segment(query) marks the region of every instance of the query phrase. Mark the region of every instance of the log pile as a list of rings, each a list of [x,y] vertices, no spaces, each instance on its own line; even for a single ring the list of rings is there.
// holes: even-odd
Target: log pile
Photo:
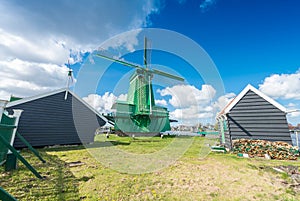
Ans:
[[[276,142],[272,142],[264,140],[241,139],[240,139],[236,139],[238,140],[233,140],[233,152],[236,153],[248,154],[250,158],[251,157],[264,157],[268,156],[272,159],[285,160],[296,160],[299,156],[299,152],[298,147],[295,147],[285,142],[278,141]]]

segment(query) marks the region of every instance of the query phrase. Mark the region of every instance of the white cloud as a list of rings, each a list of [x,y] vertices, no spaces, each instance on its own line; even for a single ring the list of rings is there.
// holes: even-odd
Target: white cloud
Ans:
[[[299,118],[300,116],[300,111],[295,111],[288,113],[288,116],[286,117],[291,118],[296,118],[294,117]]]
[[[270,76],[266,78],[265,79],[263,83],[259,85],[259,90],[266,94],[267,95],[272,97],[276,99],[278,98],[285,99],[295,99],[300,100],[300,70],[298,70],[298,71],[292,74],[275,74]]]
[[[10,100],[10,98],[12,94],[9,94],[8,92],[1,90],[0,91],[0,98],[1,96],[0,100]]]
[[[233,93],[230,93],[226,94],[222,96],[221,96],[217,99],[218,100],[214,102],[213,106],[219,113],[223,108],[224,110],[224,108],[236,95]]]
[[[202,95],[203,97],[194,98],[195,103],[190,100],[186,100],[189,104],[186,103],[180,104],[175,109],[171,109],[169,113],[170,118],[178,120],[180,124],[191,125],[195,125],[200,122],[204,120],[209,122],[213,122],[217,112],[218,112],[236,95],[232,93],[225,94],[224,96],[219,97],[216,101],[212,101],[212,94],[215,95],[215,91],[213,87],[209,85],[203,85],[201,90],[200,90],[193,86],[189,85],[178,85],[170,88],[168,87],[162,90],[159,90],[160,93],[166,96],[171,96],[169,103],[170,103],[174,96],[176,91],[176,97],[186,96],[186,93],[182,94],[177,94],[183,91],[190,91],[190,93],[194,93],[199,96]],[[108,113],[113,112],[111,108],[113,104],[117,99],[125,101],[127,98],[127,94],[122,94],[118,97],[111,93],[107,92],[101,96],[97,94],[91,94],[83,98],[87,102],[98,111],[101,113]],[[164,99],[158,99],[154,101],[158,105],[168,107],[168,102]],[[196,100],[201,100],[201,102],[197,102]],[[183,105],[186,107],[181,107]],[[179,86],[179,88],[176,87]],[[172,93],[169,92],[172,91]]]
[[[127,99],[127,94],[122,94],[118,96],[117,100],[124,101],[128,100]]]
[[[202,119],[209,119],[213,118],[215,113],[212,101],[217,91],[210,85],[202,85],[201,89],[196,88],[195,86],[189,85],[174,85],[176,86],[166,88],[161,90],[156,91],[162,96],[167,96],[165,97],[171,96],[168,101],[168,103],[175,107],[175,111],[170,111],[170,119],[176,119],[180,121],[180,123],[188,124],[192,125],[198,123]]]
[[[65,49],[60,42],[55,41],[50,38],[46,38],[45,40],[34,41],[30,41],[29,39],[16,35],[7,32],[0,28],[0,60],[4,60],[16,58],[27,61],[36,62],[50,63],[57,64],[63,64],[67,59],[69,54],[69,50]]]
[[[286,107],[288,112],[287,117],[288,119],[293,121],[294,118],[299,118],[300,116],[300,104],[298,100],[297,102],[293,103],[288,103]]]
[[[167,106],[167,101],[163,99],[159,99],[161,100],[155,100],[155,103],[156,105]]]
[[[193,105],[191,106],[186,108],[180,109],[176,109],[170,113],[171,118],[179,119],[184,120],[189,120],[189,122],[196,122],[200,120],[198,119],[208,118],[212,118],[213,116],[213,108],[210,106],[199,107],[195,105]]]
[[[216,0],[203,0],[203,2],[199,5],[201,6],[199,6],[202,12],[204,12],[208,11],[209,8],[216,3]]]
[[[50,64],[29,62],[23,61],[19,59],[15,59],[8,61],[0,61],[0,95],[8,94],[12,94],[16,96],[24,97],[34,95],[56,89],[66,87],[68,71],[68,69],[65,65],[59,66],[54,64]]]
[[[9,32],[33,42],[42,41],[46,39],[52,38],[58,41],[63,40],[66,47],[70,47],[75,44],[81,47],[80,49],[85,49],[89,47],[95,48],[103,41],[117,34],[133,29],[144,27],[150,23],[148,16],[153,13],[158,13],[160,8],[159,0],[144,0],[122,1],[114,0],[108,1],[78,0],[74,3],[67,0],[62,0],[55,2],[48,0],[41,1],[29,0],[25,4],[16,3],[13,1],[7,1],[0,4],[0,27]]]
[[[125,100],[127,99],[127,95],[126,94],[122,94],[118,97],[111,93],[107,92],[103,95],[94,94],[90,94],[86,97],[83,97],[84,102],[85,101],[98,111],[101,113],[111,113],[112,111],[112,107],[113,103],[117,100]]]
[[[171,98],[168,102],[173,106],[176,108],[184,108],[189,107],[192,105],[204,105],[210,102],[214,97],[216,93],[216,90],[210,85],[202,85],[202,89],[200,90],[195,87],[196,86],[188,85],[176,85],[172,87],[168,87],[164,89],[156,91],[162,96],[171,96]]]
[[[288,122],[294,125],[297,125],[299,123],[300,113],[300,103],[296,104],[292,103],[293,104],[288,104],[287,109],[288,113],[287,114],[287,118]]]
[[[287,114],[288,123],[297,124],[299,121],[300,116],[300,112],[295,110],[300,110],[300,69],[294,73],[288,74],[274,74],[269,76],[264,79],[263,83],[259,85],[259,90],[266,94],[267,95],[275,99],[280,99],[279,101],[283,103],[285,103],[285,105],[288,111],[294,111]]]
[[[150,1],[146,0],[120,1],[116,0],[105,1],[83,0],[78,0],[75,2],[71,2],[67,0],[62,0],[55,2],[49,0],[45,0],[41,2],[33,0],[28,0],[25,4],[16,3],[13,1],[2,2],[0,6],[1,15],[0,24],[7,30],[24,35],[28,37],[33,33],[34,34],[31,38],[44,36],[48,37],[54,34],[69,37],[77,43],[86,44],[92,44],[97,41],[100,42],[109,37],[128,30],[142,27],[149,23],[148,15],[152,13],[158,13],[160,8],[159,1],[153,0]]]
[[[1,97],[5,94],[13,94],[27,96],[64,86],[66,81],[64,71],[64,65],[68,60],[69,54],[71,54],[70,63],[73,64],[81,61],[83,53],[97,48],[102,42],[115,35],[120,33],[145,26],[150,23],[148,16],[154,13],[158,13],[160,8],[159,1],[155,0],[144,0],[122,1],[113,0],[109,1],[79,0],[74,2],[67,0],[54,1],[48,0],[41,1],[29,0],[23,3],[12,1],[1,1],[0,6],[0,75],[5,76],[1,78],[0,92]],[[133,51],[137,43],[136,37],[139,31],[125,35],[126,37],[110,42],[111,47],[123,46],[126,50]],[[26,66],[15,66],[16,61]],[[10,67],[14,67],[13,71]]]
[[[202,121],[214,122],[214,119],[217,113],[221,111],[236,95],[233,93],[229,93],[219,97],[216,99],[215,95],[217,91],[210,85],[202,85],[201,89],[196,88],[195,86],[189,85],[174,85],[176,86],[166,88],[161,90],[156,91],[162,96],[169,97],[168,103],[175,107],[174,111],[170,111],[170,118],[179,120],[180,123],[191,125],[194,125]]]
[[[123,47],[130,52],[136,51],[134,47],[138,45],[138,42],[137,35],[140,33],[141,29],[138,29],[133,31],[123,33],[121,36],[115,37],[111,39],[107,42],[101,45],[101,49],[106,50],[107,50],[110,48],[116,49],[123,48]]]
[[[202,119],[213,118],[215,113],[214,108],[212,103],[206,100],[206,104],[200,104],[195,103],[184,108],[179,107],[172,111],[170,111],[170,118],[179,120],[181,123],[188,124],[192,125],[198,123],[200,119]],[[117,99],[120,100],[126,100],[127,98],[127,94],[122,94],[118,97],[111,93],[107,92],[106,93],[101,96],[102,95],[95,94],[91,94],[86,97],[82,98],[94,108],[101,113],[109,113],[113,111],[111,108],[113,104]],[[154,100],[157,105],[167,106],[168,104],[166,100],[162,99],[158,100]],[[205,90],[206,90],[207,86],[205,86],[201,88]],[[189,89],[189,86],[187,85],[187,89]]]
[[[295,107],[297,105],[294,103],[290,103],[286,106],[291,107]]]

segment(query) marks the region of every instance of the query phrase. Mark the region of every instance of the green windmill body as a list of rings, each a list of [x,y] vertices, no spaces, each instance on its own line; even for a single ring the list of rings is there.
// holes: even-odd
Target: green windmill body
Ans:
[[[171,129],[170,126],[169,113],[167,108],[155,105],[155,101],[154,96],[152,85],[152,79],[155,74],[163,76],[182,81],[184,80],[183,78],[173,75],[154,69],[149,69],[147,66],[147,48],[146,46],[147,42],[145,37],[144,60],[144,67],[133,64],[101,55],[97,53],[97,56],[117,62],[130,67],[136,68],[136,70],[130,78],[130,85],[127,96],[127,101],[116,101],[113,106],[113,109],[117,109],[115,115],[113,116],[115,125],[114,123],[116,133],[120,134],[131,135],[154,135]]]

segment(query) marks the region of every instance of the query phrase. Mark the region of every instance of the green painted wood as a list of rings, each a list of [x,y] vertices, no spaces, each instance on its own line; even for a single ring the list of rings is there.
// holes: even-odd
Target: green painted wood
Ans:
[[[2,144],[4,145],[20,160],[32,173],[38,178],[42,179],[42,176],[28,163],[26,159],[21,156],[15,148],[10,145],[2,135],[0,135],[0,142],[4,143]]]
[[[16,132],[16,136],[32,151],[36,157],[44,163],[46,163],[46,161],[42,158],[37,150],[33,148],[29,142],[18,132]]]
[[[17,201],[17,199],[15,198],[7,192],[2,188],[0,186],[0,200],[7,201]]]
[[[13,124],[15,124],[16,118],[11,118],[9,117],[5,114],[3,114],[1,119],[0,130],[0,136],[4,139],[9,143],[12,141],[13,131],[14,127],[15,128],[17,127]],[[6,160],[7,152],[8,154],[8,149],[3,142],[0,141],[0,164],[2,165]]]
[[[196,133],[199,133],[197,134],[208,135],[217,135],[220,133],[217,131],[200,131]]]
[[[17,169],[17,160],[16,156],[12,153],[8,153],[6,158],[5,167],[5,171],[9,171]]]

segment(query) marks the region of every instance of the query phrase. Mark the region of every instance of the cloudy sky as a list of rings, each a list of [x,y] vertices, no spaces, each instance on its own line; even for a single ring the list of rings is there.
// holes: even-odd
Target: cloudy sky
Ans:
[[[153,51],[152,60],[164,70],[170,73],[181,75],[186,79],[184,83],[173,82],[155,77],[155,95],[156,103],[166,107],[170,110],[170,116],[177,119],[186,124],[204,123],[213,121],[216,112],[220,110],[227,102],[241,91],[249,83],[291,110],[300,109],[300,14],[298,10],[300,3],[296,0],[285,1],[279,0],[200,0],[196,1],[182,0],[133,0],[129,1],[113,0],[79,0],[75,1],[63,0],[25,0],[0,0],[0,99],[6,99],[12,94],[16,96],[25,97],[46,92],[66,86],[68,69],[66,64],[70,61],[77,83],[83,82],[80,78],[85,77],[84,82],[88,85],[91,79],[87,79],[91,73],[99,76],[97,70],[84,74],[81,67],[87,62],[96,62],[91,60],[90,53],[100,47],[110,54],[119,57],[122,49],[127,53],[123,58],[142,65],[141,54],[139,48],[142,44],[140,28],[158,28],[174,31],[188,38],[198,44],[208,54],[219,73],[224,89],[222,90],[206,80],[201,70],[198,76],[195,70],[196,66],[185,64],[183,60],[168,55]],[[74,90],[82,97],[101,112],[109,112],[113,101],[119,98],[125,101],[128,84],[128,79],[133,70],[115,65],[111,65],[97,85],[92,87],[74,86]],[[289,121],[294,124],[300,122],[300,111],[288,114]],[[183,48],[184,44],[174,42],[175,48],[185,52],[191,51]],[[153,37],[151,42],[152,46],[163,43]],[[110,80],[115,80],[110,85]]]

